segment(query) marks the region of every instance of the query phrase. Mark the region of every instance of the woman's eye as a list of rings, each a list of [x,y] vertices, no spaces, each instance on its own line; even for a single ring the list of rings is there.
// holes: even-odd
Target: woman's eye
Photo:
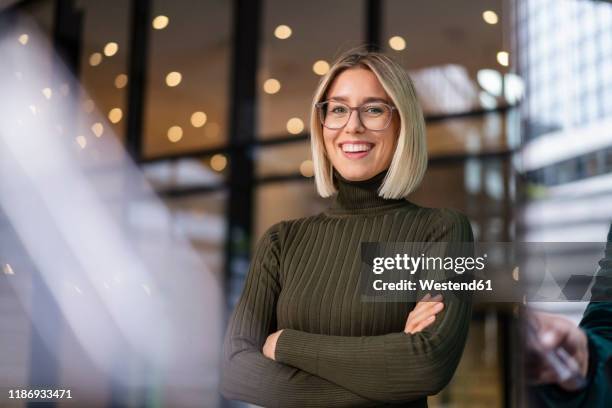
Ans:
[[[380,107],[374,106],[370,106],[365,108],[365,112],[367,113],[374,114],[379,114],[383,113],[383,109]]]
[[[339,107],[339,106],[337,107],[332,107],[331,110],[332,113],[345,113],[346,111],[347,110],[343,107]]]

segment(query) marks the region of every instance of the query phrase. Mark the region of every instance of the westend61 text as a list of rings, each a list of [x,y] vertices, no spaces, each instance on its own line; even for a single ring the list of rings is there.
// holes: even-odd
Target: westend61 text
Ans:
[[[419,280],[418,288],[416,282],[404,279],[396,282],[385,282],[381,280],[375,280],[373,283],[374,290],[379,291],[413,291],[419,289],[425,291],[493,291],[491,280],[473,280],[469,282],[438,282],[434,280]]]

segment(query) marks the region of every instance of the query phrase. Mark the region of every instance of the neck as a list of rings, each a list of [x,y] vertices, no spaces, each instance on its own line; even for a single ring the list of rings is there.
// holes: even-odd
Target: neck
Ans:
[[[381,209],[385,209],[406,203],[405,199],[386,199],[379,196],[378,192],[387,173],[386,170],[367,180],[359,181],[353,181],[343,178],[338,172],[334,170],[333,175],[335,185],[338,191],[330,210],[332,212],[353,212],[363,210],[375,211]]]

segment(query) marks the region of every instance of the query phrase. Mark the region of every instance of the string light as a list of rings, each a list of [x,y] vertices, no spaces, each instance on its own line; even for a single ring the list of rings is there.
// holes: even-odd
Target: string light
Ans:
[[[119,89],[123,88],[127,85],[128,81],[128,77],[127,75],[122,73],[116,76],[114,81],[115,87]]]
[[[204,133],[206,138],[214,139],[218,137],[220,133],[220,125],[214,122],[210,122],[204,129]]]
[[[91,55],[89,59],[89,64],[92,66],[96,66],[100,64],[102,60],[102,54],[98,53],[100,52],[96,52],[92,54]]]
[[[179,126],[173,126],[168,129],[167,134],[168,140],[173,143],[175,143],[181,140],[183,136],[183,131],[181,127]]]
[[[497,60],[499,64],[505,67],[507,67],[509,64],[509,53],[505,51],[501,51],[497,53]]]
[[[406,41],[400,36],[394,36],[389,39],[389,45],[393,50],[400,51],[405,49],[406,45]]]
[[[286,127],[289,133],[293,134],[297,134],[301,133],[304,129],[304,124],[302,120],[298,118],[292,118],[288,120]]]
[[[320,76],[324,75],[328,72],[330,68],[329,63],[324,60],[319,60],[314,63],[312,68],[315,74],[320,75]]]
[[[52,97],[52,91],[51,89],[47,87],[42,90],[42,92],[45,98],[48,100]]]
[[[87,141],[85,137],[81,135],[80,135],[76,137],[76,141],[79,146],[83,149],[86,147],[87,143]]]
[[[292,30],[289,26],[285,25],[280,25],[278,26],[277,26],[274,32],[274,35],[279,39],[285,39],[289,38],[292,34]]]
[[[312,177],[314,174],[314,169],[313,162],[310,160],[304,160],[300,165],[299,170],[300,168],[300,173],[305,177]]]
[[[166,77],[166,82],[167,86],[172,87],[179,85],[182,80],[182,76],[180,72],[173,71],[173,72],[168,73]]]
[[[264,82],[263,87],[264,91],[269,94],[276,94],[281,89],[281,85],[279,81],[273,78],[269,78],[271,79],[268,79]]]
[[[227,165],[227,158],[222,154],[216,154],[211,158],[210,163],[212,169],[218,172],[224,170]]]
[[[122,120],[122,110],[119,108],[114,108],[109,111],[108,117],[111,122],[115,124]]]
[[[110,42],[106,44],[104,48],[104,55],[108,57],[110,57],[114,55],[118,52],[118,44],[115,42]]]
[[[161,30],[167,27],[168,23],[169,23],[169,19],[167,16],[163,15],[158,15],[153,19],[152,24],[153,28],[157,30]]]
[[[97,122],[92,125],[91,129],[95,136],[99,138],[100,137],[102,136],[104,129],[102,124],[98,122]]]
[[[29,41],[29,37],[28,34],[21,34],[18,38],[18,40],[21,44],[25,46],[28,42]]]
[[[199,111],[192,113],[190,120],[193,127],[199,128],[205,125],[205,124],[207,120],[207,115],[203,112]]]
[[[482,13],[482,16],[484,20],[487,24],[489,24],[493,25],[498,23],[498,16],[495,12],[490,10],[487,10]]]

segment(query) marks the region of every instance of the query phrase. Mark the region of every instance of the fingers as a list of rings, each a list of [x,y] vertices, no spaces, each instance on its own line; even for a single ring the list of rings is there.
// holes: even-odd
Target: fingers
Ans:
[[[439,313],[443,310],[444,306],[442,302],[442,296],[438,295],[432,298],[428,293],[415,307],[408,316],[406,323],[404,332],[412,334],[423,330],[435,321],[435,315]]]
[[[435,321],[435,315],[431,315],[423,320],[408,332],[412,334],[420,332],[430,325]]]
[[[546,329],[539,333],[539,339],[542,345],[546,349],[553,349],[558,346],[561,342],[563,337],[563,333],[557,330]]]
[[[423,320],[427,318],[440,312],[444,308],[444,304],[441,302],[427,302],[429,303],[417,310],[414,310],[411,312],[412,318],[416,322]],[[410,319],[410,314],[409,317]]]

